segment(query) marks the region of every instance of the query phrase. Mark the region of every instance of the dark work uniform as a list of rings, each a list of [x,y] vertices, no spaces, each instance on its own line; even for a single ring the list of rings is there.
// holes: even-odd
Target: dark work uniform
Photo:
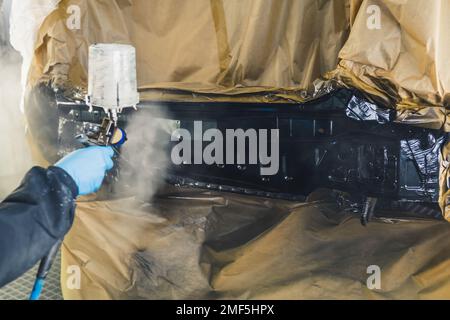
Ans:
[[[57,167],[46,169],[35,167],[29,171],[18,188],[0,204],[0,287],[14,280],[32,267],[49,252],[51,248],[57,241],[62,239],[69,230],[73,222],[75,207],[75,199],[78,194],[78,188],[74,181],[64,170]]]

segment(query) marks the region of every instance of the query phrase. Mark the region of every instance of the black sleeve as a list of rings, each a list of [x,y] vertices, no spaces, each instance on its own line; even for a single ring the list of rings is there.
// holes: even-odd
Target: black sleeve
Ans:
[[[51,248],[58,240],[62,239],[69,230],[73,222],[75,206],[75,199],[78,194],[78,189],[72,178],[63,170],[57,167],[46,169],[35,167],[29,171],[18,188],[0,204],[0,287],[15,279],[32,267],[49,252]]]

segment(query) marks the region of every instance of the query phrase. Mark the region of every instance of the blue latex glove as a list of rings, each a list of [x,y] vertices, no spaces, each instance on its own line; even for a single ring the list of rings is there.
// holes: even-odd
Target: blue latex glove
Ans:
[[[54,165],[66,171],[73,179],[78,187],[79,195],[86,195],[98,191],[101,186],[107,170],[112,169],[113,165],[112,159],[114,152],[111,147],[92,146],[87,148],[77,150],[68,155]]]

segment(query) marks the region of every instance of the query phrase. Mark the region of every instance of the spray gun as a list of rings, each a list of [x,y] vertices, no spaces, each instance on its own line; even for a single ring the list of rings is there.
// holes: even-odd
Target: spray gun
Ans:
[[[136,70],[136,58],[135,49],[132,45],[112,44],[96,44],[89,47],[89,64],[88,93],[86,97],[86,103],[92,112],[93,106],[103,108],[107,116],[103,120],[100,126],[93,125],[87,129],[84,137],[79,135],[78,139],[85,144],[93,145],[112,146],[121,146],[126,140],[126,134],[124,130],[118,127],[119,115],[124,108],[132,107],[136,110],[136,106],[139,102],[139,95],[137,91]]]
[[[127,139],[126,132],[118,126],[119,116],[123,109],[131,107],[135,109],[139,101],[139,95],[137,91],[136,64],[136,58],[135,49],[132,45],[112,44],[95,44],[89,47],[89,70],[88,93],[86,97],[86,103],[91,112],[94,107],[99,107],[104,109],[106,116],[100,125],[96,124],[91,124],[85,128],[84,133],[76,136],[76,139],[85,146],[111,146],[114,150],[116,154],[116,159],[119,155],[119,147],[124,144]],[[30,300],[38,300],[44,284],[45,279],[60,248],[62,241],[58,241],[41,261],[37,274],[33,290],[30,296]]]

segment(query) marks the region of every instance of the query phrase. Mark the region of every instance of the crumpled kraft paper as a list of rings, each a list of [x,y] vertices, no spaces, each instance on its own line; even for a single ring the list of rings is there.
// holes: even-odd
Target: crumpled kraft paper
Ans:
[[[181,190],[160,197],[149,203],[133,199],[79,203],[74,227],[65,239],[62,257],[62,287],[65,299],[450,299],[450,225],[444,221],[409,221],[389,224],[376,220],[365,227],[361,226],[358,218],[339,212],[334,202],[326,199],[304,203],[297,203],[198,190]],[[370,265],[380,267],[381,287],[369,290],[367,282],[372,273],[367,271]],[[71,289],[72,273],[67,273],[74,265],[81,269],[80,290]]]

